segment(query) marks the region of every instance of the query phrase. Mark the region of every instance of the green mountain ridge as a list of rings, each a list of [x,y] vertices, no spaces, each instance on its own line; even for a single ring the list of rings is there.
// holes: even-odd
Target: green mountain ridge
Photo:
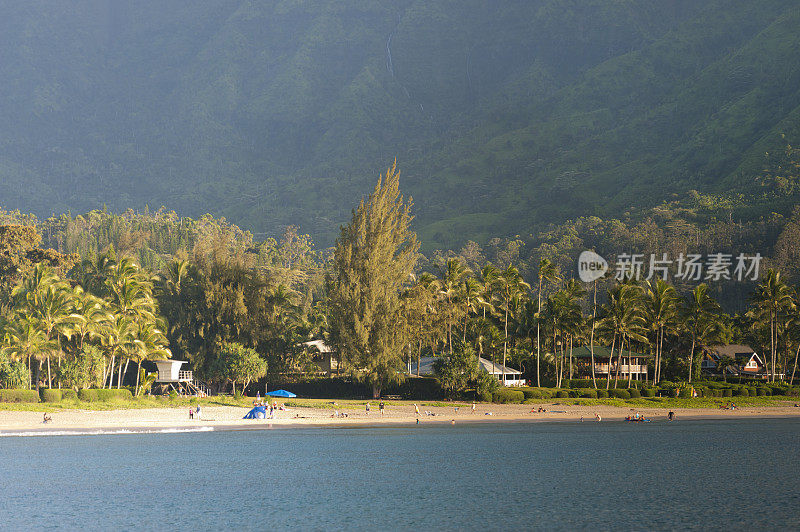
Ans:
[[[800,5],[785,0],[692,2],[594,1],[423,2],[303,1],[250,2],[239,0],[126,4],[100,0],[67,5],[0,2],[0,72],[6,81],[0,109],[0,205],[42,215],[69,211],[82,212],[106,205],[113,210],[165,205],[187,216],[220,215],[258,235],[275,236],[292,223],[324,245],[331,243],[359,197],[371,189],[378,173],[397,157],[403,191],[415,199],[416,226],[427,249],[458,247],[463,241],[536,232],[549,224],[584,216],[621,217],[645,211],[694,190],[721,197],[733,193],[744,197],[731,215],[748,219],[770,213],[756,181],[769,153],[800,137],[800,72],[795,55],[800,46]],[[788,213],[792,200],[778,207]]]

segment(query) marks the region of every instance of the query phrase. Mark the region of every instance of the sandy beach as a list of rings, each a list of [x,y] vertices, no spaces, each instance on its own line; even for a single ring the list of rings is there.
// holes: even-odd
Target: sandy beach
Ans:
[[[88,410],[60,410],[51,413],[52,421],[44,425],[42,412],[16,411],[0,411],[0,435],[16,434],[22,431],[49,432],[117,431],[128,430],[142,431],[189,430],[233,430],[260,429],[282,426],[349,426],[391,424],[415,424],[417,419],[412,403],[387,405],[384,415],[380,415],[376,403],[368,413],[362,408],[343,408],[339,411],[348,417],[334,417],[334,409],[301,407],[276,412],[275,419],[247,420],[242,418],[249,409],[244,407],[220,406],[202,406],[202,419],[189,419],[187,407],[173,408],[129,409],[96,411]],[[419,424],[494,422],[594,422],[597,413],[603,421],[619,421],[630,415],[638,413],[654,422],[667,421],[668,410],[661,408],[643,409],[609,406],[587,406],[544,403],[537,405],[476,404],[474,413],[469,403],[444,407],[420,406]],[[738,407],[734,410],[703,408],[673,409],[678,419],[723,419],[753,417],[800,417],[800,409],[787,402],[785,406]],[[539,405],[548,411],[538,413]]]

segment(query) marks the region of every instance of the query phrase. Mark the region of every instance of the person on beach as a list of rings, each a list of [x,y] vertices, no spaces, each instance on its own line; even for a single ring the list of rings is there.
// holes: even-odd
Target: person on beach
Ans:
[[[474,401],[473,401],[471,406],[471,410],[473,414],[475,413],[476,405]]]
[[[366,413],[369,414],[370,410],[370,404],[368,401],[365,406]]]
[[[600,422],[602,420],[600,415],[598,414],[600,413],[596,413],[595,417],[597,422]]]
[[[382,400],[379,404],[379,409],[381,417],[383,417],[384,413],[385,405],[383,401]]]
[[[415,414],[417,417],[418,418],[420,413],[418,405],[416,403],[414,404]]]
[[[194,416],[194,410],[191,406],[189,409],[189,419],[192,420]]]
[[[201,419],[201,408],[199,404],[198,404],[196,408],[196,412],[195,413],[196,417],[198,420]]]
[[[47,415],[49,414],[45,412],[43,418],[43,423],[47,423],[51,421],[52,420],[51,416]]]

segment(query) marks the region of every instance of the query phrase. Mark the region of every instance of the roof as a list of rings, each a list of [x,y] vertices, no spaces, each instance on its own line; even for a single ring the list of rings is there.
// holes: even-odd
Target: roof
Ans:
[[[717,355],[717,357],[725,357],[737,360],[745,359],[749,360],[754,355],[758,356],[755,351],[747,345],[735,344],[730,344],[726,345],[716,345],[707,347],[706,350],[713,355]]]
[[[321,353],[331,353],[335,351],[333,347],[330,346],[320,339],[321,340],[314,340],[301,343],[300,345],[307,347],[313,347],[317,349]]]
[[[583,358],[591,358],[591,350],[590,346],[580,346],[574,348],[572,352],[572,357]],[[597,358],[609,358],[611,354],[610,351],[610,347],[605,346],[595,345],[594,348],[594,356]],[[631,351],[630,357],[647,358],[653,358],[653,355],[640,353]],[[614,356],[619,356],[619,350],[615,347],[614,352]],[[628,350],[623,350],[622,355],[627,358],[628,355]],[[569,351],[565,350],[565,354],[569,355]]]
[[[169,359],[161,359],[159,360],[155,360],[151,361],[157,364],[164,363],[176,364],[180,365],[188,362],[186,361],[177,360]]]
[[[503,371],[504,366],[501,364],[496,364],[483,358],[479,358],[479,368],[490,374],[508,374],[521,375],[522,372],[513,368],[505,367],[505,371]],[[430,375],[434,373],[433,368],[434,363],[439,357],[420,357],[420,375]],[[416,367],[417,367],[416,360],[412,360],[411,369],[411,374],[416,376],[417,372]]]
[[[431,375],[434,373],[433,369],[433,365],[436,359],[435,357],[420,357],[420,368],[419,375]],[[417,374],[417,360],[413,358],[411,365],[411,369],[410,374],[415,375]]]
[[[488,360],[479,357],[479,367],[485,371],[490,374],[515,374],[520,375],[523,373],[521,371],[510,368],[501,364],[496,364]]]

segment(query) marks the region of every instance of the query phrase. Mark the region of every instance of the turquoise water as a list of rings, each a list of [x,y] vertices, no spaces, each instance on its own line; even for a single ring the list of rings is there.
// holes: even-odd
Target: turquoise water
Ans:
[[[457,529],[705,529],[800,528],[799,420],[735,420],[637,424],[607,422],[455,425],[363,428],[305,428],[172,434],[137,434],[0,438],[0,528],[5,530],[37,527],[200,530]]]

